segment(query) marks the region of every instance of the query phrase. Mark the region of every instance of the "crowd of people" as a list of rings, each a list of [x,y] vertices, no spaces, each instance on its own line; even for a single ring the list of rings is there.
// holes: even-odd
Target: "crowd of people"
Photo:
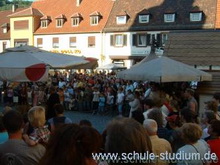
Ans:
[[[3,88],[4,92],[3,101],[5,108],[0,119],[0,153],[0,164],[5,164],[9,163],[29,165],[34,164],[40,164],[44,165],[48,164],[85,165],[95,164],[104,165],[123,164],[164,164],[191,165],[216,164],[220,155],[220,117],[219,113],[220,107],[220,93],[215,93],[212,99],[206,102],[204,113],[200,112],[194,89],[192,89],[188,83],[181,83],[159,84],[150,82],[130,81],[119,79],[113,74],[79,74],[75,73],[68,76],[67,75],[56,72],[46,83],[32,83],[10,84],[4,83]],[[103,132],[99,132],[93,127],[91,122],[87,120],[83,120],[78,123],[73,123],[69,118],[65,116],[65,111],[78,111],[90,113],[93,115],[112,115],[112,119]],[[125,156],[125,158],[119,157],[115,160],[109,157],[102,158],[94,157],[94,153],[116,153],[120,156]],[[144,153],[152,153],[156,155],[168,154],[165,160],[160,157],[155,157],[154,159],[144,158]],[[200,159],[189,158],[190,154],[200,154]],[[174,155],[187,153],[189,157],[183,157],[179,159]],[[208,153],[215,155],[208,159],[202,159]],[[128,157],[129,153],[135,152],[140,155]],[[20,107],[14,111],[12,107]],[[21,109],[27,106],[27,110]]]

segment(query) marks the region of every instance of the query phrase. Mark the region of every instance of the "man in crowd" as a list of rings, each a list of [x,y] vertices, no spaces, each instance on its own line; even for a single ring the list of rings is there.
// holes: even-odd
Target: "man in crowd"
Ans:
[[[9,140],[2,144],[0,144],[0,164],[3,164],[3,162],[8,161],[17,161],[13,163],[15,164],[34,165],[38,165],[39,161],[44,154],[45,152],[45,147],[40,144],[38,144],[34,146],[30,146],[23,141],[22,137],[23,123],[23,119],[21,114],[16,111],[12,110],[11,110],[4,115],[3,119],[3,123],[7,131],[9,136]],[[13,162],[7,162],[7,164],[11,164]],[[8,157],[9,155],[10,159]],[[15,163],[18,162],[20,163]]]

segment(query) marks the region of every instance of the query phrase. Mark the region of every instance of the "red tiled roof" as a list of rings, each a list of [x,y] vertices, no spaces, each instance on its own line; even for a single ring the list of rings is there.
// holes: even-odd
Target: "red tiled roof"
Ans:
[[[91,32],[100,32],[104,27],[105,26],[111,10],[114,3],[114,1],[110,0],[82,0],[82,1],[79,6],[76,6],[76,0],[43,0],[39,1],[35,1],[32,3],[32,7],[37,9],[43,13],[45,15],[51,16],[52,21],[51,22],[47,28],[38,28],[35,33],[36,34],[42,34],[61,33],[70,33]],[[99,22],[99,24],[95,26],[91,26],[90,23],[90,14],[94,12],[95,11],[96,11],[102,14],[102,18]],[[77,27],[72,27],[71,24],[71,17],[74,13],[80,13],[83,17],[83,19]],[[67,20],[66,21],[62,28],[56,28],[56,24],[55,17],[59,15],[64,14],[65,15]]]
[[[70,17],[73,18],[78,18],[83,16],[79,13],[75,13]]]
[[[10,18],[8,17],[7,16],[11,14],[12,14],[12,10],[8,10],[4,11],[0,11],[0,26],[7,24],[9,25],[10,21]],[[0,29],[0,40],[6,40],[10,39],[10,28],[9,31],[7,33],[3,33],[2,26]],[[19,11],[26,9],[24,8],[18,8],[16,11],[16,12]]]
[[[46,15],[45,15],[39,19],[43,20],[51,20],[51,17]]]
[[[61,14],[57,16],[56,15],[55,19],[66,19],[65,15]]]
[[[216,5],[216,1],[210,0],[116,0],[111,12],[110,16],[104,30],[105,32],[122,31],[141,31],[152,30],[150,31],[157,30],[181,30],[186,29],[184,30],[197,29],[214,29],[216,17],[215,19],[217,9]],[[191,22],[189,18],[189,13],[197,8],[204,13],[202,21],[198,22]],[[126,24],[122,25],[117,23],[115,18],[118,16],[121,11],[126,11],[129,15],[129,19]],[[139,23],[138,19],[138,15],[143,13],[142,12],[145,8],[151,15],[150,19],[148,23]],[[178,14],[177,15],[175,22],[171,23],[164,23],[164,14],[169,12]]]
[[[30,7],[26,9],[12,14],[7,16],[10,17],[15,17],[30,16],[34,16],[32,15],[37,16],[43,16],[43,14],[37,9]]]
[[[90,16],[101,16],[101,15],[98,11],[96,11],[92,13],[91,12]]]

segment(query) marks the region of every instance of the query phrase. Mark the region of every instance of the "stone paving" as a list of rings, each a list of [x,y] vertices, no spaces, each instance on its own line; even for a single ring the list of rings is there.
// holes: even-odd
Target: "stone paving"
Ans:
[[[65,116],[69,117],[73,122],[74,123],[79,123],[80,120],[84,120],[84,119],[88,120],[92,123],[93,127],[97,129],[100,133],[102,133],[104,129],[105,129],[107,125],[113,118],[111,115],[108,115],[102,116],[98,114],[94,115],[91,114],[93,113],[87,113],[75,111],[66,111],[65,114]]]

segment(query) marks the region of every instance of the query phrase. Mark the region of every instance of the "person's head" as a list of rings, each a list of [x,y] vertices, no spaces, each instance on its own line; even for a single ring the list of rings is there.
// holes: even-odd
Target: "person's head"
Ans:
[[[185,94],[186,98],[189,98],[194,96],[195,91],[193,89],[189,88],[188,87],[185,91]]]
[[[216,119],[216,116],[214,112],[210,110],[208,110],[204,112],[204,114],[203,118],[202,118],[204,123],[206,124],[210,124],[211,122],[211,121]]]
[[[65,113],[64,112],[64,106],[61,104],[55,104],[54,106],[54,110],[57,115]]]
[[[155,120],[156,121],[159,128],[163,127],[163,115],[161,110],[157,108],[155,108],[150,112],[148,114],[148,118],[151,119]]]
[[[153,108],[155,105],[154,101],[151,99],[148,99],[144,100],[144,109],[147,110]]]
[[[43,107],[39,106],[35,106],[31,108],[28,112],[28,119],[30,123],[33,127],[40,127],[44,126],[46,121],[45,114],[45,109]]]
[[[181,110],[180,113],[181,121],[184,123],[198,123],[198,118],[196,117],[198,117],[196,113],[188,108],[185,108]]]
[[[194,123],[184,123],[182,127],[180,129],[182,137],[186,144],[193,144],[195,143],[201,138],[202,134],[202,130],[200,126],[198,124]]]
[[[220,93],[215,93],[213,96],[213,101],[217,102],[218,105],[220,102]]]
[[[140,153],[144,153],[147,151],[152,152],[152,148],[150,139],[142,125],[133,119],[127,118],[119,118],[111,121],[106,130],[106,134],[105,151],[109,153],[120,153],[118,154],[127,153],[137,152]],[[116,163],[114,162],[110,162],[110,165],[114,165]],[[136,163],[133,162],[133,165],[135,165],[140,164],[138,163],[140,162]],[[132,164],[131,162],[126,163],[128,164]]]
[[[12,107],[9,106],[5,106],[3,111],[3,115],[4,114],[12,110]]]
[[[85,127],[87,126],[81,127],[76,124],[64,124],[55,131],[53,135],[50,139],[48,143],[46,152],[43,157],[40,163],[42,165],[54,164],[53,165],[67,164],[86,165],[86,161],[90,159],[92,159],[92,153],[94,153],[99,152],[100,148],[102,145],[102,138],[98,131],[91,127]]]
[[[218,103],[216,101],[212,100],[205,102],[206,104],[206,110],[210,110],[214,112],[215,113],[217,113],[218,109]]]
[[[218,120],[212,120],[208,129],[208,133],[212,136],[220,137],[220,121]]]
[[[150,136],[157,135],[158,125],[157,127],[157,122],[155,120],[151,119],[145,119],[143,123],[143,127],[145,128],[149,135]]]
[[[21,132],[21,130],[23,126],[23,119],[22,115],[19,112],[12,110],[8,112],[3,116],[3,122],[4,126],[9,134],[13,134],[19,132]]]
[[[85,119],[86,120],[80,120],[79,125],[82,126],[88,126],[92,127],[92,123],[90,121]]]
[[[142,111],[140,110],[136,110],[132,112],[132,118],[139,122],[141,124],[143,124],[144,119],[145,119]]]

